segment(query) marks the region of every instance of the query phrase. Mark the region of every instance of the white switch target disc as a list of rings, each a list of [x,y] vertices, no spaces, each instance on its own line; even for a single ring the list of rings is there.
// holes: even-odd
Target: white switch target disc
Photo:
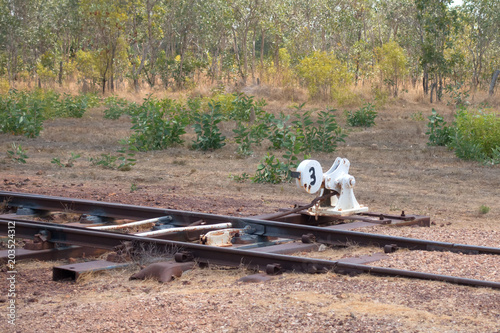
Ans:
[[[300,174],[300,178],[296,180],[297,186],[303,189],[308,193],[313,194],[319,191],[321,187],[323,179],[323,173],[322,168],[319,162],[315,160],[304,160],[298,165],[297,170]]]

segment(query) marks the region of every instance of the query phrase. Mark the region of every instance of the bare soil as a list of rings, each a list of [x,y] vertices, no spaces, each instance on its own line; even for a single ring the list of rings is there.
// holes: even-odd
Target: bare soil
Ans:
[[[500,291],[486,288],[474,288],[443,283],[397,278],[385,278],[363,275],[352,277],[333,274],[311,275],[287,273],[266,283],[239,283],[238,279],[251,273],[243,269],[193,269],[171,283],[161,284],[155,281],[129,281],[129,277],[138,270],[137,266],[105,273],[88,275],[76,282],[52,282],[51,267],[68,263],[64,260],[56,262],[25,262],[17,265],[17,319],[15,327],[2,322],[2,330],[16,332],[394,332],[500,332]],[[87,159],[105,153],[117,154],[118,141],[131,134],[129,119],[123,117],[116,121],[103,119],[101,108],[86,113],[83,119],[58,119],[46,122],[40,137],[33,139],[0,134],[0,190],[42,194],[243,216],[267,213],[309,202],[313,198],[291,184],[269,185],[234,181],[231,176],[254,173],[260,159],[266,154],[266,147],[255,149],[255,155],[241,160],[236,154],[236,144],[231,141],[233,124],[225,122],[221,131],[230,139],[225,148],[212,152],[198,152],[187,148],[194,135],[189,131],[184,145],[165,150],[136,154],[137,164],[129,171],[110,170],[91,165]],[[375,127],[366,129],[350,129],[346,142],[331,154],[313,154],[326,171],[338,155],[351,161],[351,174],[357,178],[355,192],[359,202],[378,212],[395,213],[404,212],[431,216],[433,224],[430,228],[398,228],[376,227],[371,232],[488,246],[500,247],[500,166],[491,167],[459,160],[447,148],[427,146],[426,121],[418,118],[430,115],[431,105],[400,100],[380,110]],[[389,261],[378,263],[386,266],[500,281],[500,258],[488,256],[469,257],[452,254],[403,251],[392,255]],[[332,249],[310,256],[320,256],[332,259],[374,252],[379,249],[353,247],[345,249]],[[7,157],[6,152],[12,142],[20,143],[29,157],[26,164],[17,164]],[[6,271],[4,267],[0,275],[0,312],[6,321],[7,294]],[[73,152],[82,156],[72,167],[60,167],[50,162],[56,157],[65,162]],[[271,102],[266,109],[271,112],[293,112],[280,102]],[[450,119],[451,111],[442,105],[438,110]],[[338,110],[338,121],[345,126],[345,116]],[[480,214],[481,205],[491,208],[487,214]]]

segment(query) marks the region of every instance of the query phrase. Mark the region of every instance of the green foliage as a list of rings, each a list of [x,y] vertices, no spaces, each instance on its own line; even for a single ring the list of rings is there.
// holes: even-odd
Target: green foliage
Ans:
[[[267,154],[260,162],[257,168],[255,175],[251,178],[253,183],[267,183],[278,184],[282,182],[285,177],[286,173],[290,172],[286,168],[286,164],[280,161],[273,155]]]
[[[377,117],[377,113],[374,105],[370,103],[366,103],[364,106],[355,111],[345,111],[347,119],[347,123],[351,126],[356,127],[370,127],[375,125],[375,118]]]
[[[38,99],[32,94],[24,92],[19,92],[12,90],[8,95],[4,96],[0,95],[0,132],[18,135],[23,135],[30,138],[37,137],[43,128],[44,114],[44,104],[42,100]]]
[[[105,169],[110,169],[122,171],[129,171],[135,165],[136,159],[134,159],[135,153],[133,153],[134,149],[128,150],[122,149],[118,151],[118,155],[105,154],[105,153],[101,154],[99,157],[91,158],[89,160],[93,166],[99,166]]]
[[[303,141],[303,137],[298,128],[294,128],[286,133],[283,140],[283,147],[285,150],[281,161],[273,155],[268,153],[260,162],[257,168],[255,175],[251,178],[253,183],[270,183],[275,184],[292,181],[291,180],[290,170],[297,167],[298,163],[298,155],[304,151]]]
[[[447,146],[452,142],[453,128],[449,126],[446,126],[446,122],[444,121],[443,117],[439,115],[435,109],[432,109],[432,115],[428,117],[429,121],[427,125],[428,129],[425,135],[429,135],[429,140],[428,145],[437,146]]]
[[[51,163],[56,165],[60,167],[73,167],[76,160],[82,156],[80,154],[76,154],[72,152],[71,151],[71,156],[68,158],[66,163],[61,162],[60,158],[56,157],[51,160]]]
[[[455,150],[458,157],[466,159],[470,159],[489,163],[496,164],[500,147],[500,117],[493,112],[489,113],[483,110],[475,111],[469,111],[463,108],[457,112],[455,119],[456,134],[451,145]]]
[[[458,108],[464,107],[468,102],[467,101],[467,100],[470,96],[470,89],[466,89],[464,86],[463,82],[458,82],[455,84],[448,84],[445,88],[445,92],[450,96],[451,100],[446,104],[449,105],[454,105]]]
[[[88,106],[88,100],[85,95],[73,96],[68,94],[64,94],[64,96],[57,106],[56,117],[64,117],[79,118],[83,117],[84,113],[85,113]]]
[[[235,133],[235,140],[238,145],[237,153],[241,156],[248,156],[253,154],[252,145],[260,146],[263,140],[268,137],[269,128],[269,123],[274,119],[272,115],[266,112],[262,112],[257,115],[257,119],[252,123],[246,124],[241,121],[237,123],[237,128],[232,131]]]
[[[255,117],[260,115],[264,112],[262,108],[266,105],[264,98],[256,102],[254,101],[253,96],[248,96],[242,93],[239,94],[233,94],[234,98],[232,102],[232,109],[229,113],[229,119],[244,121],[250,121],[251,117]]]
[[[95,92],[93,93],[88,93],[81,95],[80,96],[85,99],[87,106],[87,108],[93,108],[97,107],[101,105],[101,98]]]
[[[247,181],[251,177],[246,173],[245,172],[240,175],[229,175],[229,178],[239,183],[243,183]]]
[[[104,117],[105,119],[116,120],[126,113],[124,108],[117,105],[113,105],[104,110]]]
[[[414,121],[421,122],[419,121],[424,121],[425,119],[425,117],[423,115],[421,111],[417,112],[411,114],[411,119]]]
[[[377,66],[379,70],[381,80],[393,90],[393,95],[398,96],[398,86],[408,71],[407,67],[407,58],[403,49],[396,41],[391,41],[384,44],[380,47],[376,47],[374,51],[377,59]]]
[[[28,137],[37,137],[43,128],[43,124],[44,120],[59,117],[70,117],[81,118],[85,112],[89,104],[95,105],[95,95],[90,94],[84,95],[72,96],[66,93],[61,100],[60,95],[53,91],[44,91],[37,89],[31,92],[12,90],[6,95],[0,95],[0,132],[9,133],[16,135],[24,135]]]
[[[474,111],[465,109],[463,106],[456,112],[454,126],[447,126],[442,117],[433,109],[427,125],[429,129],[426,133],[429,137],[429,145],[438,145],[450,147],[460,159],[478,161],[487,164],[500,164],[500,117],[494,113],[488,113],[483,110]]]
[[[183,115],[175,114],[175,110],[170,109],[164,100],[163,102],[151,98],[147,98],[141,106],[131,115],[134,133],[128,140],[128,144],[141,151],[157,150],[161,150],[173,145],[183,143],[183,140],[179,137],[185,133],[186,120]]]
[[[223,116],[220,110],[221,106],[220,103],[208,103],[209,113],[199,113],[195,115],[194,120],[195,122],[193,126],[195,132],[197,136],[192,146],[194,149],[203,150],[213,150],[221,148],[225,145],[225,136],[222,136],[220,130],[217,125],[223,120]]]
[[[479,209],[479,213],[483,215],[489,213],[490,209],[490,207],[485,205],[481,205]]]
[[[104,118],[114,120],[119,119],[122,115],[127,114],[127,110],[128,102],[124,99],[113,95],[108,97],[104,99],[104,104],[107,108],[104,111]]]
[[[27,155],[25,150],[22,148],[21,144],[17,145],[14,143],[12,143],[11,148],[11,150],[7,150],[7,156],[13,161],[22,164],[26,164],[26,159],[28,159],[28,155]]]
[[[292,123],[299,134],[298,137],[302,138],[303,148],[306,151],[332,152],[336,150],[338,142],[343,142],[346,135],[337,123],[335,115],[335,109],[328,109],[319,112],[316,121],[312,121],[312,110],[299,114],[304,104],[300,105],[294,115],[295,119]]]
[[[320,98],[333,99],[342,104],[348,98],[346,86],[350,85],[353,80],[352,74],[350,73],[346,64],[337,59],[336,55],[323,52],[315,51],[309,56],[302,59],[297,67],[298,75],[306,84],[311,98]]]
[[[286,136],[290,130],[290,124],[288,124],[290,119],[290,115],[286,115],[282,112],[280,112],[279,118],[272,117],[271,119],[269,139],[272,145],[271,148],[277,150],[281,149],[284,145],[284,143]]]

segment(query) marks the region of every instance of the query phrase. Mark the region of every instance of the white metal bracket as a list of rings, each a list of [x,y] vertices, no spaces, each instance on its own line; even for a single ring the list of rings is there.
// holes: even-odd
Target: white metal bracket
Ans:
[[[295,174],[297,178],[297,186],[309,193],[323,195],[325,191],[332,191],[337,193],[331,197],[329,205],[319,203],[308,210],[311,215],[320,216],[337,215],[345,216],[368,211],[368,207],[359,204],[354,195],[353,189],[355,185],[355,178],[349,174],[350,162],[344,158],[337,157],[331,168],[325,173],[323,173],[320,163],[314,160],[305,160],[300,163]]]

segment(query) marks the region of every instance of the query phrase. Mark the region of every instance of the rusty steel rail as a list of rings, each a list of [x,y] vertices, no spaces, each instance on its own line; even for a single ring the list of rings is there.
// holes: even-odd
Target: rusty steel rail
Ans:
[[[51,242],[103,248],[111,250],[126,243],[139,247],[153,247],[160,251],[171,253],[177,253],[176,259],[180,261],[196,259],[200,262],[222,265],[238,266],[242,265],[248,267],[276,273],[284,271],[290,271],[312,273],[319,273],[329,271],[340,273],[367,273],[376,275],[405,277],[429,280],[435,280],[464,285],[487,287],[500,289],[500,282],[477,280],[443,275],[379,267],[336,261],[300,257],[238,249],[214,247],[198,244],[157,239],[98,230],[90,230],[85,228],[66,226],[51,223],[15,220],[16,237],[31,238],[42,231],[48,236]],[[13,221],[0,219],[0,234],[7,234],[7,225]]]
[[[9,192],[0,192],[0,200],[4,200],[10,206],[22,206],[26,208],[41,210],[69,210],[80,213],[98,213],[102,216],[132,219],[143,219],[170,215],[183,226],[187,226],[196,221],[204,220],[208,224],[224,223],[225,222],[232,223],[233,228],[243,228],[250,225],[253,234],[261,236],[301,239],[304,235],[318,243],[340,246],[344,246],[352,244],[361,245],[369,245],[383,247],[391,245],[412,250],[437,251],[446,251],[469,254],[500,254],[500,248],[440,242],[418,239],[366,233],[357,231],[332,229],[329,228],[255,219],[250,217],[239,217],[165,209],[96,201]],[[16,220],[14,217],[9,220]]]
[[[0,191],[0,201],[4,200],[10,206],[22,206],[26,208],[41,210],[69,210],[80,213],[89,213],[107,217],[112,217],[132,219],[138,219],[153,218],[167,215],[171,215],[182,226],[187,226],[196,221],[204,220],[207,224],[226,223],[232,223],[233,228],[242,228],[250,226],[253,234],[261,236],[300,239],[306,236],[318,243],[340,246],[345,246],[353,244],[360,245],[369,245],[382,247],[395,245],[399,248],[406,248],[412,250],[439,251],[445,251],[468,254],[500,254],[500,248],[450,243],[375,234],[346,230],[333,229],[326,227],[320,227],[256,219],[251,217],[236,217],[195,212],[156,208],[86,200],[28,194]],[[14,217],[9,220],[16,220]]]

